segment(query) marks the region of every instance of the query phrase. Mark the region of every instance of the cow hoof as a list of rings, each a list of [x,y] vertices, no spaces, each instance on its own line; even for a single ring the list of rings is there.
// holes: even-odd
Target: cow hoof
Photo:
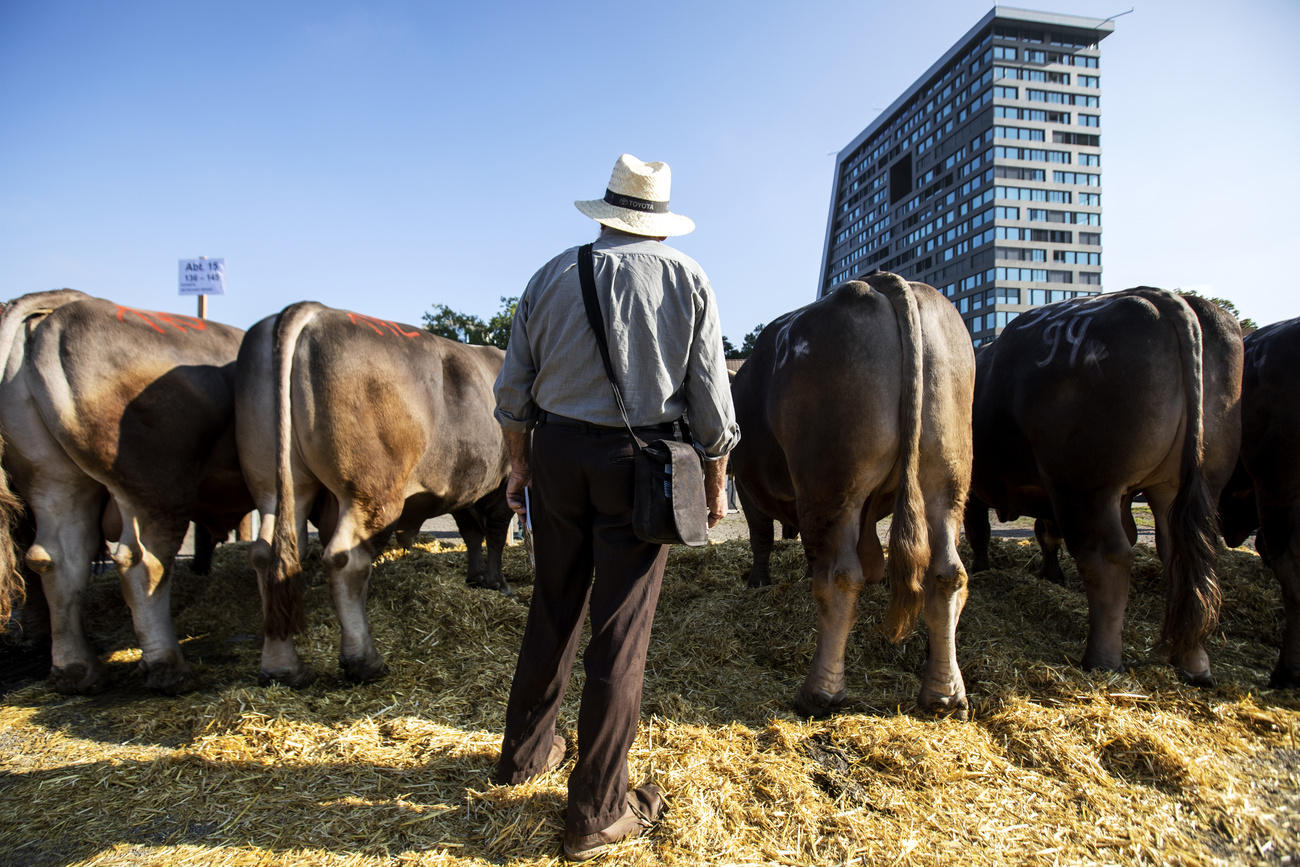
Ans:
[[[52,667],[50,671],[48,681],[51,688],[62,694],[83,695],[99,693],[106,687],[99,666],[87,667],[79,662],[65,667]]]
[[[301,689],[313,683],[316,676],[314,671],[308,666],[304,665],[292,672],[270,672],[264,669],[259,670],[258,678],[259,685],[264,687],[274,684],[281,684],[294,689]]]
[[[1176,667],[1177,672],[1180,680],[1189,685],[1200,688],[1214,688],[1217,684],[1211,672],[1207,670],[1203,672],[1195,673]]]
[[[1125,669],[1121,662],[1089,657],[1086,653],[1081,665],[1082,669],[1089,672],[1096,671],[1116,673],[1124,673]]]
[[[794,701],[794,709],[803,716],[814,718],[824,718],[830,716],[846,703],[846,693],[842,690],[833,695],[808,690],[801,688]]]
[[[964,693],[949,695],[923,689],[917,703],[925,712],[939,716],[949,716],[966,722],[969,718],[969,705],[967,697]]]
[[[146,688],[159,693],[170,696],[178,695],[190,688],[191,672],[189,666],[184,663],[163,663],[150,666],[147,662],[142,660],[139,666],[144,676]]]
[[[742,573],[741,577],[746,583],[748,587],[753,588],[768,586],[771,585],[770,574],[764,573],[760,573],[758,570],[752,569]]]
[[[1269,682],[1269,687],[1275,689],[1286,689],[1300,687],[1300,669],[1289,668],[1279,664],[1272,673]]]
[[[377,681],[386,676],[390,671],[382,659],[377,658],[371,662],[363,658],[357,659],[346,659],[340,658],[340,667],[345,678],[354,683],[361,684]]]

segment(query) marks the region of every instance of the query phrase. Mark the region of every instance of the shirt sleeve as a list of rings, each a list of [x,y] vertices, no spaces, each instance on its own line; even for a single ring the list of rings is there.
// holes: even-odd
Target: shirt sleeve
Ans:
[[[538,408],[533,399],[532,387],[537,371],[528,334],[528,318],[532,297],[531,291],[541,272],[529,282],[516,307],[504,361],[494,385],[496,404],[494,415],[504,430],[527,431],[536,423]]]
[[[696,445],[706,459],[717,459],[731,451],[739,441],[741,434],[735,418],[717,308],[711,286],[705,278],[696,294],[698,307],[695,331],[688,357],[686,386],[687,414]]]

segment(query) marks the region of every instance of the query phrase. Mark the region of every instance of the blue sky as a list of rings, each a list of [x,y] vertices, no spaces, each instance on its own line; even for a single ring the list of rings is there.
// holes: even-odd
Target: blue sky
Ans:
[[[415,324],[437,302],[487,318],[557,251],[592,238],[596,226],[573,209],[573,199],[600,197],[618,153],[665,160],[673,167],[673,208],[698,224],[675,244],[701,262],[714,283],[725,333],[737,343],[751,328],[815,297],[836,153],[992,7],[989,2],[675,2],[644,5],[588,3],[105,2],[0,0],[0,297],[66,285],[137,307],[192,313],[195,299],[177,294],[177,258],[225,257],[228,295],[210,299],[209,317],[244,327],[302,298]],[[1292,62],[1300,41],[1300,2],[1251,0],[1239,3],[1030,0],[1025,7],[1104,18],[1135,7],[1102,44],[1103,278],[1106,291],[1142,284],[1193,288],[1229,298],[1261,324],[1300,315],[1293,270],[1300,183],[1300,76]]]

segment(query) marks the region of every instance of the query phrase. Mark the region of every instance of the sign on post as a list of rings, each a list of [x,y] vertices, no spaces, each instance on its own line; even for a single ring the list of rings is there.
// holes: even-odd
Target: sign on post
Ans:
[[[224,295],[224,258],[210,259],[179,259],[179,295]]]

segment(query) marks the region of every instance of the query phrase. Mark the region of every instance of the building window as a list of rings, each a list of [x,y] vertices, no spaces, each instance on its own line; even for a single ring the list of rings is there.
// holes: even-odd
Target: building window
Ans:
[[[1100,176],[1092,173],[1057,171],[1053,171],[1053,181],[1057,183],[1072,184],[1086,186],[1100,186]]]
[[[1045,131],[1041,129],[1024,128],[1001,126],[994,126],[994,137],[1013,140],[1036,141],[1045,141]]]
[[[1018,88],[1009,86],[993,86],[993,96],[997,99],[1018,99]]]
[[[996,60],[1017,60],[1017,48],[1009,46],[994,46],[992,56]]]
[[[1099,116],[1081,113],[1077,115],[1079,125],[1090,127],[1099,127]]]

